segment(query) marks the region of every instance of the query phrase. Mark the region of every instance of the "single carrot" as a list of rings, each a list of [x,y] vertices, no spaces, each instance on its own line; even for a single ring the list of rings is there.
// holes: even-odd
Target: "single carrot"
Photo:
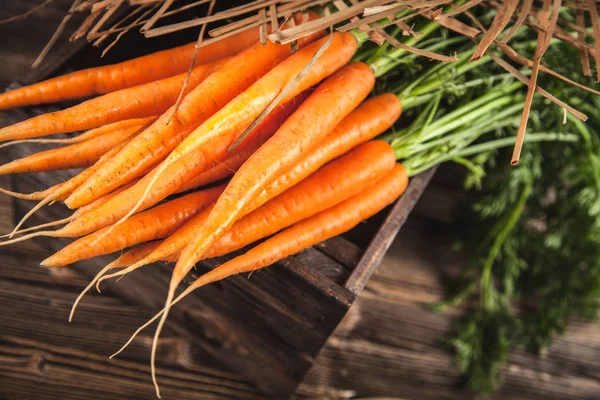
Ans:
[[[78,71],[0,94],[0,110],[23,106],[53,102],[87,96],[94,94],[103,94],[169,77],[186,72],[190,65],[195,48],[195,42],[186,45],[158,52],[116,64]],[[258,28],[254,28],[206,46],[200,50],[196,59],[196,65],[205,64],[234,55],[256,43],[259,38]]]
[[[219,153],[213,152],[210,156],[200,152],[192,153],[172,165],[156,184],[151,196],[147,196],[139,210],[145,209],[157,203],[173,193],[187,181],[205,171],[216,162],[224,160],[227,155],[226,148],[222,148]],[[125,191],[107,203],[84,216],[71,222],[65,229],[72,229],[80,235],[87,234],[115,223],[133,209],[135,205],[140,199],[153,175],[154,171],[148,174],[129,189]],[[248,148],[255,148],[264,143],[281,125],[290,114],[300,105],[306,94],[302,93],[275,110],[254,129],[245,144],[246,147],[238,149],[242,151]]]
[[[147,117],[162,114],[175,103],[188,73],[183,73],[175,76],[113,92],[97,97],[63,110],[37,116],[13,125],[0,129],[0,141],[24,139],[93,128],[127,119]],[[199,66],[193,69],[186,89],[186,93],[190,91],[226,61],[226,59]]]
[[[166,156],[192,131],[256,81],[280,62],[291,54],[291,46],[287,45],[283,46],[269,42],[264,46],[257,44],[233,57],[186,95],[177,109],[172,108],[167,111],[148,129],[95,174],[91,179],[75,191],[64,203],[71,208],[75,208],[90,202],[135,177],[140,176],[141,170]],[[301,45],[314,40],[316,34],[300,40]]]
[[[139,126],[134,125],[107,133],[96,139],[44,151],[21,158],[0,166],[0,175],[19,173],[52,171],[75,168],[87,167],[94,164],[99,158],[116,145],[139,131]]]
[[[172,292],[194,264],[221,235],[232,226],[240,214],[265,187],[280,175],[299,161],[302,156],[317,146],[328,133],[365,98],[373,87],[375,79],[373,73],[365,63],[352,63],[343,68],[323,82],[269,140],[249,158],[233,177],[224,192],[215,205],[206,222],[184,250],[175,268],[170,286]],[[350,39],[355,41],[351,34]]]
[[[150,117],[130,119],[116,122],[95,128],[73,137],[62,139],[29,139],[9,141],[0,145],[0,148],[2,148],[18,144],[27,143],[42,143],[71,144],[84,142],[84,141],[99,137],[103,135],[114,131],[118,129],[121,129],[136,125],[136,126],[141,127],[145,125],[151,120],[155,120],[158,116],[152,116]]]
[[[210,258],[220,256],[242,248],[258,240],[269,236],[312,215],[329,208],[369,188],[374,182],[388,174],[395,165],[395,154],[390,145],[382,141],[373,141],[364,144],[328,164],[298,184],[287,190],[237,221],[230,230],[220,237],[205,253],[204,258]],[[182,226],[147,256],[123,270],[104,277],[98,281],[128,273],[140,267],[160,260],[164,260],[180,252],[187,244],[192,236],[205,222],[210,211],[209,207]]]
[[[315,244],[350,230],[362,221],[372,216],[390,204],[404,192],[408,183],[408,177],[405,169],[401,164],[397,164],[387,176],[374,184],[371,188],[335,206],[294,225],[286,230],[281,232],[247,252],[221,265],[196,279],[175,301],[179,301],[196,289],[210,283],[218,281],[237,274],[254,271],[265,267]],[[151,358],[151,366],[152,376],[156,375],[155,364],[157,344],[169,310],[165,307],[162,311],[134,334],[136,334],[159,317],[161,317],[153,339]]]
[[[96,240],[103,235],[105,228],[79,239],[42,261],[41,266],[52,267],[64,266],[81,260],[115,252],[142,242],[164,238],[173,232],[186,221],[214,202],[226,186],[221,185],[216,187],[192,193],[168,202],[136,215],[114,230],[110,236],[98,241]]]

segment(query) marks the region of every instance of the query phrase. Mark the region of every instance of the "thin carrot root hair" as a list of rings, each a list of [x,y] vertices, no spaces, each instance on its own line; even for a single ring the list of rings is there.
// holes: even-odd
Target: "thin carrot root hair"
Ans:
[[[19,144],[27,143],[46,144],[66,144],[77,143],[80,141],[74,140],[78,138],[77,137],[66,139],[29,139],[17,140],[9,141],[0,145],[0,149],[11,146]]]
[[[45,199],[52,192],[52,188],[42,191],[34,192],[29,194],[17,192],[2,188],[0,188],[0,193],[16,198],[24,200],[35,200],[37,201]]]
[[[126,343],[116,352],[109,357],[111,359],[115,357],[127,348],[132,341],[136,338],[138,334],[155,321],[164,313],[165,309],[164,308],[156,314],[151,319],[141,326],[134,332]],[[189,294],[194,290],[199,287],[193,283],[189,287],[184,290],[178,297],[173,300],[172,305],[173,306]]]
[[[121,270],[101,277],[97,280],[96,284],[96,288],[100,293],[100,286],[102,281],[113,278],[118,277],[122,277],[127,274],[128,274],[141,267],[146,265],[146,256],[143,259]]]
[[[24,223],[39,210],[45,205],[54,201],[56,196],[50,195],[41,201],[27,213],[25,215],[19,222],[15,227],[11,233],[9,234],[9,238],[12,238],[19,230]],[[4,242],[5,245],[9,242]]]
[[[31,239],[37,237],[60,237],[60,233],[56,231],[37,231],[39,232],[34,232],[24,236],[3,242],[0,243],[0,247],[17,243]],[[13,235],[12,233],[9,235]],[[13,236],[8,236],[11,237]]]
[[[96,282],[108,271],[112,269],[117,260],[107,265],[97,273],[97,274],[89,284],[83,290],[78,296],[74,302],[70,312],[69,318],[69,322],[71,322],[73,318],[76,309],[78,305],[86,293],[93,288]],[[100,292],[99,288],[97,292]]]
[[[71,216],[60,220],[54,221],[39,225],[20,230],[20,231],[16,232],[16,234],[23,234],[29,232],[35,231],[46,228],[66,224],[73,220],[73,216]],[[0,239],[8,237],[12,237],[10,236],[14,234],[11,232],[0,236]]]

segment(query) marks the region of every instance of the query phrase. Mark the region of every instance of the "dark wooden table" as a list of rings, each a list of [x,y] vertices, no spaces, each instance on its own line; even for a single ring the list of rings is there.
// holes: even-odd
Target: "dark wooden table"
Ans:
[[[296,394],[298,398],[338,399],[357,398],[461,399],[475,397],[461,389],[461,378],[450,355],[440,344],[458,310],[438,315],[423,310],[422,304],[441,300],[443,272],[457,271],[463,259],[450,250],[452,238],[449,232],[453,206],[462,195],[451,170],[443,167],[427,190],[380,267],[318,358]],[[140,309],[109,293],[88,296],[79,308],[76,320],[69,324],[66,317],[74,299],[88,279],[71,269],[45,270],[35,265],[49,253],[38,241],[0,249],[0,399],[147,399],[154,395],[149,374],[150,331],[142,335],[123,358],[112,360],[107,359],[148,316],[148,311]],[[600,326],[574,322],[566,335],[557,339],[552,349],[542,358],[520,351],[513,353],[506,368],[506,383],[495,399],[600,399]],[[165,399],[223,399],[266,398],[260,391],[213,363],[210,357],[167,328],[162,340],[164,347],[159,372]],[[40,14],[15,23],[0,25],[0,83],[4,84],[24,76],[71,1],[56,0]],[[0,199],[0,232],[7,232],[14,224],[14,202],[3,195]],[[0,19],[22,12],[42,0],[0,1]],[[7,187],[10,181],[1,177],[0,186]]]

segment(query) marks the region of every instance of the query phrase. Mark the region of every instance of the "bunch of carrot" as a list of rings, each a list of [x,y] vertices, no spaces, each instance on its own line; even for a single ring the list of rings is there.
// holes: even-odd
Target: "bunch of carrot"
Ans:
[[[350,62],[359,44],[351,33],[315,34],[299,41],[296,53],[290,45],[258,44],[258,27],[202,48],[180,104],[175,105],[191,58],[192,46],[185,46],[114,65],[73,73],[0,95],[0,109],[97,94],[104,94],[65,110],[43,115],[0,129],[0,139],[7,145],[27,141],[67,143],[66,146],[25,157],[0,167],[0,174],[87,167],[69,180],[39,192],[24,194],[2,191],[20,198],[40,201],[29,215],[47,203],[60,201],[75,211],[70,218],[44,226],[65,224],[59,229],[45,232],[37,227],[19,231],[24,219],[10,235],[35,230],[2,245],[38,236],[79,238],[41,263],[47,267],[58,267],[96,256],[132,248],[103,269],[77,300],[94,284],[111,277],[125,274],[159,260],[176,262],[165,306],[152,348],[152,376],[158,392],[154,366],[157,341],[171,306],[194,289],[232,275],[263,268],[303,249],[348,230],[393,202],[407,188],[408,172],[396,160],[394,149],[384,141],[371,140],[392,126],[402,111],[398,96],[388,93],[366,99],[375,84],[375,76],[370,66],[361,62]],[[268,237],[264,242],[195,280],[176,300],[173,293],[198,260],[226,254]],[[43,136],[89,129],[72,139],[35,139]],[[289,23],[300,23],[305,18],[296,15]]]

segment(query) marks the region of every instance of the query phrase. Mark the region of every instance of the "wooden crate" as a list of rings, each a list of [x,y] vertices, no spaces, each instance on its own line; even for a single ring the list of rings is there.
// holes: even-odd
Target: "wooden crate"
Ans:
[[[405,194],[394,204],[345,235],[334,238],[286,259],[272,267],[258,272],[251,276],[237,276],[194,292],[172,310],[168,324],[178,334],[201,348],[230,370],[236,372],[265,392],[280,396],[290,395],[311,366],[314,359],[351,306],[372,274],[434,173],[433,169],[412,179]],[[148,310],[148,317],[163,306],[171,270],[163,265],[148,266],[118,282],[111,280],[105,285],[109,290]],[[12,177],[12,189],[21,192],[29,192],[43,188],[72,176],[72,172],[34,174]],[[40,80],[57,70],[59,63],[80,51],[73,44],[59,50],[60,57],[45,65],[44,70],[29,76],[28,83]],[[31,224],[43,223],[66,217],[69,212],[62,206],[52,206],[39,211],[31,220]],[[72,267],[91,278],[102,267],[112,260],[115,256],[105,256],[78,263]],[[51,111],[56,108],[44,106],[11,110],[5,114],[10,124],[38,114]],[[2,150],[3,161],[39,151],[43,146],[12,146]],[[40,239],[40,243],[50,251],[61,249],[69,240],[60,239]],[[199,274],[222,262],[222,258],[200,263],[195,274]],[[17,201],[17,219],[31,207],[30,203]],[[76,59],[64,68],[77,64]]]

